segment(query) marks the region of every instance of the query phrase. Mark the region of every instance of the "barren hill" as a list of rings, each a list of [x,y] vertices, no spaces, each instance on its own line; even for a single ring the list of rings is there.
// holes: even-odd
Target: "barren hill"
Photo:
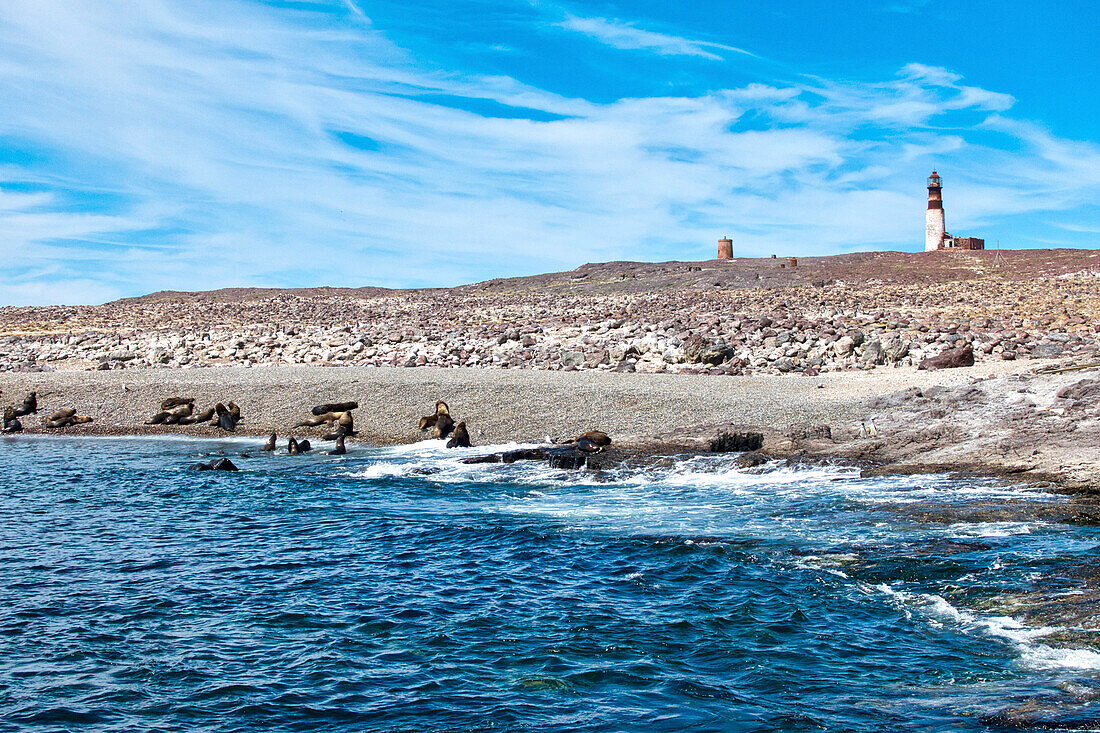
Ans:
[[[1005,252],[862,253],[825,257],[650,263],[616,262],[586,265],[568,272],[494,280],[452,288],[405,290],[374,288],[236,288],[203,293],[162,292],[96,306],[0,308],[0,369],[174,368],[231,364],[354,364],[416,367],[422,365],[539,369],[602,369],[714,373],[807,372],[914,364],[951,346],[972,345],[978,360],[1100,355],[1100,252],[1089,250],[1030,250]]]

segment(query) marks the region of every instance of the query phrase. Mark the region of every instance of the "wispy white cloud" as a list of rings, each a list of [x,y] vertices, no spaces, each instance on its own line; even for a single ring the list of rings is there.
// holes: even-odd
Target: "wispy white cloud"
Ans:
[[[750,51],[719,43],[688,39],[683,37],[645,30],[632,23],[619,20],[597,17],[581,17],[570,14],[556,26],[585,35],[601,43],[618,49],[646,51],[667,56],[693,56],[716,60],[724,58],[716,51],[721,51],[754,56]]]
[[[86,0],[10,0],[0,18],[0,94],[6,101],[0,129],[8,145],[0,171],[0,266],[8,281],[1,299],[13,303],[114,297],[162,289],[201,289],[240,285],[442,285],[613,259],[697,259],[712,256],[715,238],[729,231],[743,254],[834,252],[858,247],[922,245],[924,178],[934,165],[946,178],[951,231],[980,235],[1006,212],[1061,212],[1065,224],[1089,226],[1075,210],[1100,192],[1096,146],[1062,139],[1009,116],[1011,97],[965,85],[957,74],[933,67],[907,65],[897,76],[871,83],[809,78],[799,83],[756,84],[691,96],[638,97],[603,103],[552,93],[509,77],[441,71],[433,61],[413,57],[376,27],[332,13],[335,1],[295,12],[228,0],[137,0],[107,4]]]

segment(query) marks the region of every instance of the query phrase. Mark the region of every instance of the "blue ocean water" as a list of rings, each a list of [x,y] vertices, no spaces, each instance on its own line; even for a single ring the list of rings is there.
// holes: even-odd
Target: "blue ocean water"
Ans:
[[[1060,497],[989,481],[927,477],[862,478],[850,469],[768,466],[750,472],[719,455],[608,476],[553,471],[537,464],[465,465],[438,442],[383,449],[354,448],[346,457],[266,455],[259,440],[24,438],[0,439],[0,730],[222,731],[423,730],[651,731],[988,730],[985,717],[1015,702],[1085,684],[1100,670],[1100,654],[1085,645],[1048,645],[1051,628],[1030,628],[1005,615],[995,604],[1051,570],[1096,557],[1097,530],[1042,521],[920,522],[905,506],[1054,501]],[[185,466],[223,451],[242,469],[239,473],[190,472]]]

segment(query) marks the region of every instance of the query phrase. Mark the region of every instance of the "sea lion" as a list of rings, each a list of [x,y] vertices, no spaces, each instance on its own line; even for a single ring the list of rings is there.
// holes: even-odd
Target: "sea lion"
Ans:
[[[450,415],[448,405],[442,401],[437,401],[435,414],[421,418],[418,424],[418,429],[422,431],[430,428],[432,438],[437,439],[445,438],[450,434],[454,427],[454,422]]]
[[[311,451],[312,447],[308,439],[304,439],[298,442],[298,450],[299,454],[304,453]]]
[[[330,455],[346,455],[345,436],[342,434],[336,438],[336,443],[335,448],[327,453]]]
[[[186,425],[195,424],[210,421],[215,415],[215,408],[209,408],[203,412],[180,418],[177,424]]]
[[[460,421],[454,428],[453,435],[446,445],[447,448],[464,447],[471,447],[470,438],[465,421]]]
[[[346,428],[342,425],[340,425],[332,432],[324,435],[321,439],[326,441],[337,440],[341,437],[353,437],[358,434],[356,430]]]
[[[44,423],[44,427],[54,429],[68,427],[73,425],[82,424],[93,422],[93,418],[89,416],[77,416],[74,414],[63,414],[66,413],[75,413],[75,410],[61,410]],[[63,415],[60,417],[55,417],[59,415]]]
[[[293,427],[315,427],[324,424],[331,424],[336,423],[345,429],[346,433],[350,434],[353,433],[354,418],[350,411],[342,412],[327,412],[317,416],[303,420]]]
[[[234,421],[234,426],[241,421],[241,411],[239,406],[233,401],[228,401],[227,406],[228,410]]]
[[[576,449],[582,452],[589,453],[595,453],[602,452],[603,447],[587,439],[581,438],[574,443]]]
[[[49,416],[47,419],[48,422],[58,422],[75,416],[77,410],[70,408],[66,408],[57,411]]]
[[[578,444],[584,440],[596,447],[605,447],[611,444],[612,440],[605,431],[591,430],[569,440],[561,441],[551,440],[550,442],[563,445],[574,444]]]
[[[288,441],[287,451],[288,449],[288,455],[299,455],[299,446],[297,441],[292,435]]]
[[[189,404],[193,405],[195,401],[194,398],[170,397],[161,402],[161,411],[168,411],[174,408]]]
[[[358,408],[358,402],[351,401],[342,403],[329,403],[313,407],[311,411],[311,415],[320,416],[329,413],[338,413],[350,411]]]
[[[8,406],[4,411],[2,429],[2,433],[13,433],[23,431],[23,426],[16,416],[14,407]]]
[[[273,432],[266,442],[263,448],[264,451],[272,452],[276,449],[276,445],[277,437],[275,432]]]
[[[231,432],[235,432],[236,421],[227,407],[221,403],[217,403],[214,410],[217,414],[217,425],[222,429]]]
[[[32,390],[24,399],[19,407],[14,408],[14,417],[18,418],[30,414],[37,414],[38,409],[36,392]]]
[[[158,414],[154,419],[159,418],[163,416],[162,422],[165,424],[177,424],[192,414],[193,410],[193,403],[184,403]]]

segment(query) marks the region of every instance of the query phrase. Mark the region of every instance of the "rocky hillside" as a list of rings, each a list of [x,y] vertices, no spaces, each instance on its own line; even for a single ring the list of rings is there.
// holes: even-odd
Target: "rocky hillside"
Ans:
[[[355,364],[415,367],[421,365],[726,373],[827,371],[913,364],[950,346],[972,344],[978,360],[1077,355],[1096,357],[1100,346],[1100,252],[1088,250],[1031,250],[1006,252],[868,253],[790,260],[784,258],[697,262],[589,264],[569,272],[491,281],[448,289],[394,291],[376,288],[236,289],[199,293],[165,292],[93,306],[0,309],[0,369],[30,370],[59,369],[170,368],[271,363]]]

